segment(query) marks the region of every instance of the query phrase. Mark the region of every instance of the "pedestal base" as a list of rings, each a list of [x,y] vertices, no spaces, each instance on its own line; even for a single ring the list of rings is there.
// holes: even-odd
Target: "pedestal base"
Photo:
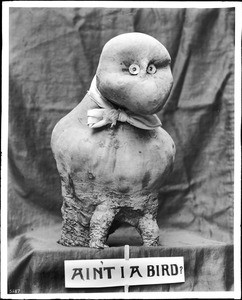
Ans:
[[[66,289],[64,282],[64,260],[106,259],[119,258],[124,258],[124,244],[130,244],[130,258],[143,257],[157,257],[184,256],[185,283],[157,285],[133,286],[129,286],[129,292],[189,291],[229,291],[233,290],[233,245],[230,245],[212,240],[205,239],[193,233],[185,231],[171,229],[167,229],[160,232],[160,239],[163,246],[153,247],[147,247],[141,246],[141,241],[140,237],[133,228],[120,228],[109,237],[108,243],[110,247],[102,250],[82,247],[65,247],[57,243],[61,230],[61,225],[55,227],[43,229],[19,236],[12,241],[9,246],[9,267],[8,290],[20,289],[20,293],[84,293],[117,292],[124,292],[124,287],[81,289]]]

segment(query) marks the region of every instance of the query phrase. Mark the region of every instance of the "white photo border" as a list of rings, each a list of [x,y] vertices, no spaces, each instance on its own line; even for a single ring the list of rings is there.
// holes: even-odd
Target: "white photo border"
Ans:
[[[238,2],[222,1],[207,2],[185,1],[174,2],[170,1],[162,2],[164,1],[8,1],[2,3],[2,39],[3,43],[2,50],[2,116],[1,139],[2,145],[1,194],[2,203],[1,218],[1,298],[6,299],[67,299],[71,298],[74,299],[145,299],[167,299],[202,298],[206,299],[217,298],[221,299],[226,298],[240,299],[241,295],[241,193],[241,95],[241,59],[242,3]],[[129,293],[75,293],[45,294],[7,294],[7,287],[7,214],[8,210],[7,201],[8,197],[7,192],[7,179],[8,171],[7,167],[8,149],[8,108],[9,74],[9,8],[13,7],[97,7],[105,7],[160,8],[216,8],[231,7],[235,8],[235,72],[234,95],[234,115],[235,119],[234,124],[234,292],[190,292],[145,292],[139,293],[135,292]]]

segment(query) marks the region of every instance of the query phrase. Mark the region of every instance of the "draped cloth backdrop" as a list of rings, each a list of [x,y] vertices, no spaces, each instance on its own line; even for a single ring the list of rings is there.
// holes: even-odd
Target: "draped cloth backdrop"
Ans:
[[[115,8],[10,8],[9,61],[9,165],[8,234],[10,245],[11,261],[19,262],[19,243],[15,242],[23,235],[36,232],[44,228],[47,237],[51,229],[60,226],[62,201],[59,177],[50,146],[51,133],[56,123],[82,100],[88,89],[95,73],[102,48],[107,41],[116,35],[128,32],[140,32],[148,34],[159,40],[168,50],[171,56],[174,85],[166,106],[158,115],[163,123],[163,127],[172,137],[176,145],[177,151],[173,172],[159,192],[159,201],[158,224],[162,230],[184,231],[227,245],[233,242],[233,127],[234,89],[234,8],[211,9]],[[18,269],[11,267],[10,273],[16,284]]]

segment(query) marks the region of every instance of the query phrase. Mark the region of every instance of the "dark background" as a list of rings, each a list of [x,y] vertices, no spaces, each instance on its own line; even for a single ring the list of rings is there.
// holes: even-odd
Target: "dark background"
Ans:
[[[8,234],[11,239],[19,234],[61,222],[61,214],[60,210],[62,202],[59,177],[50,146],[51,133],[56,123],[82,100],[94,76],[102,48],[109,39],[119,34],[134,31],[149,34],[163,43],[171,55],[174,84],[169,100],[164,110],[159,113],[164,128],[172,137],[175,142],[177,150],[174,171],[160,192],[160,207],[158,217],[158,222],[161,228],[172,228],[186,229],[200,234],[204,237],[230,243],[233,239],[233,154],[234,64],[234,8],[208,9],[185,9],[73,8],[10,8],[10,24],[9,49],[10,53],[9,116],[9,180],[8,217],[9,223]]]

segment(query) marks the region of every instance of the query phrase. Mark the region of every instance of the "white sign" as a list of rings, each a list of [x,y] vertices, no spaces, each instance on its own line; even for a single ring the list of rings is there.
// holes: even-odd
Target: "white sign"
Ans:
[[[123,286],[155,284],[165,284],[183,282],[185,281],[184,272],[184,257],[150,257],[148,258],[134,258],[126,260],[122,259],[87,260],[67,260],[64,262],[65,266],[65,288],[83,288],[100,287]]]

